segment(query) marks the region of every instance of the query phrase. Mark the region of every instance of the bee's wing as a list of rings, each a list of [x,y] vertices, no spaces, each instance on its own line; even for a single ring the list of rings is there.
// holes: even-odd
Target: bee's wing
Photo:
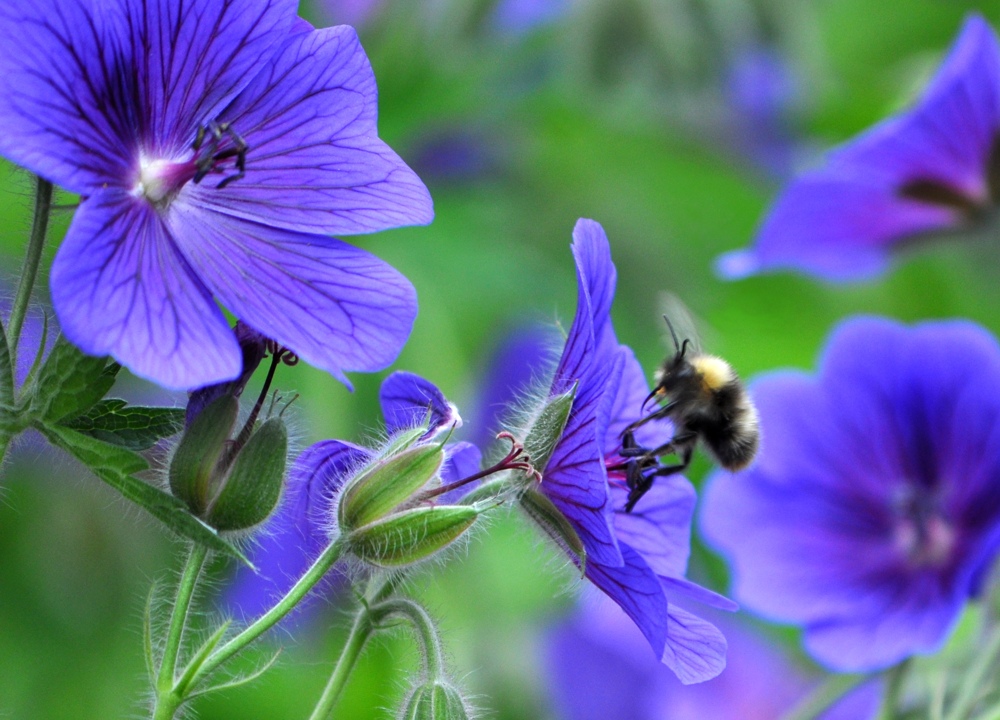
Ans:
[[[689,352],[698,353],[702,352],[702,345],[696,321],[687,307],[677,294],[667,291],[662,291],[658,297],[658,307],[666,323],[665,342],[676,353],[686,339],[689,344]]]

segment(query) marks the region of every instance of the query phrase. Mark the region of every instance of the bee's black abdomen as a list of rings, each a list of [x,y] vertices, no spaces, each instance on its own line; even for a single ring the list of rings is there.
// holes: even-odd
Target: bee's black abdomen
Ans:
[[[721,466],[729,470],[739,470],[745,468],[753,460],[759,445],[759,429],[757,412],[742,386],[733,383],[717,393],[716,413],[712,419],[702,423],[700,429],[701,436],[708,449]]]

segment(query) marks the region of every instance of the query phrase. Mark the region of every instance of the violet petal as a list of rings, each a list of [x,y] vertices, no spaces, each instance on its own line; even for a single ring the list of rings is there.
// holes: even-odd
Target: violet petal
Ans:
[[[50,279],[53,303],[67,337],[86,352],[94,355],[111,354],[136,373],[171,388],[189,388],[232,379],[241,372],[241,353],[234,334],[209,293],[179,251],[154,208],[119,190],[110,189],[97,192],[80,205],[54,262]]]
[[[237,315],[314,366],[329,372],[346,384],[345,371],[372,371],[382,369],[396,358],[408,336],[417,310],[415,292],[408,280],[390,266],[369,253],[335,239],[298,234],[196,208],[178,200],[172,206],[168,219],[182,250],[223,303]]]

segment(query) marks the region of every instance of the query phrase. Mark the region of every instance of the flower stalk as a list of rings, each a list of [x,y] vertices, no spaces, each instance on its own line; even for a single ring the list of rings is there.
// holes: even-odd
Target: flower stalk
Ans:
[[[309,720],[325,720],[329,718],[356,664],[367,641],[375,631],[386,628],[383,621],[393,616],[400,616],[412,625],[418,639],[425,665],[425,676],[434,682],[443,678],[443,659],[440,641],[433,620],[422,606],[408,598],[394,597],[375,604],[363,604],[356,616],[344,648],[331,676]],[[387,586],[383,587],[378,595],[384,595]]]
[[[153,716],[154,720],[171,719],[184,698],[176,693],[174,676],[183,636],[196,585],[208,553],[206,546],[193,543],[180,578],[165,641],[163,654],[156,682],[156,705]]]
[[[50,217],[53,191],[52,183],[37,176],[33,222],[25,257],[7,329],[7,339],[10,347],[11,363],[12,367],[16,367],[16,358],[21,331],[39,269]]]

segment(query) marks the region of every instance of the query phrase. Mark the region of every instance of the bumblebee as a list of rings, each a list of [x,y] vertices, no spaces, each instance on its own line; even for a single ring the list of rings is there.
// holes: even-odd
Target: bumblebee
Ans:
[[[744,386],[731,366],[722,358],[702,353],[690,338],[680,342],[669,317],[664,315],[676,352],[665,360],[655,377],[656,385],[643,404],[643,410],[654,398],[662,405],[628,426],[623,433],[621,454],[629,492],[625,510],[630,513],[639,500],[652,486],[655,478],[682,472],[688,467],[699,439],[708,454],[722,467],[732,471],[743,469],[753,460],[759,445],[760,433],[757,412]],[[668,443],[654,448],[643,448],[636,442],[635,431],[648,422],[669,418],[674,425],[674,435]],[[674,455],[680,460],[675,465],[660,465],[658,458],[664,455]]]

